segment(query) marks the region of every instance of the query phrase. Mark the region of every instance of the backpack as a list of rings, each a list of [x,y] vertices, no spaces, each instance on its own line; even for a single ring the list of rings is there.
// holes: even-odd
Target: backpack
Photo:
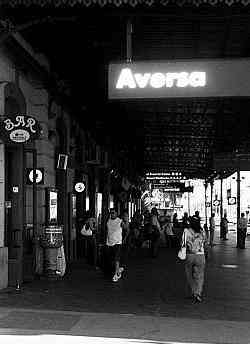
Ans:
[[[192,253],[197,254],[195,253],[202,252],[204,249],[204,239],[202,234],[200,233],[195,233],[188,237],[186,245],[187,247],[187,251],[188,253]]]

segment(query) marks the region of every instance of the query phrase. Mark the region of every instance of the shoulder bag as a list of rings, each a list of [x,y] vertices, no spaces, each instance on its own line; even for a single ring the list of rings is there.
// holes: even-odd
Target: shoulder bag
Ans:
[[[178,252],[178,257],[179,259],[184,260],[186,259],[186,235],[185,228],[183,234],[182,238],[182,242],[180,250]]]

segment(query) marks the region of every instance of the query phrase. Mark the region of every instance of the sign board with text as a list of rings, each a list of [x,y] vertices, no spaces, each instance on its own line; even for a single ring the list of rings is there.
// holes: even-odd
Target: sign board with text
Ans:
[[[250,59],[241,58],[243,59],[219,59],[201,60],[157,61],[143,61],[132,63],[112,63],[109,65],[108,86],[108,93],[109,99],[146,99],[165,98],[208,97],[249,97],[250,93]]]
[[[22,115],[18,114],[18,115],[7,115],[3,117],[0,122],[0,137],[5,143],[18,144],[26,143],[38,138],[41,132],[40,127],[38,121],[34,117],[26,115]]]

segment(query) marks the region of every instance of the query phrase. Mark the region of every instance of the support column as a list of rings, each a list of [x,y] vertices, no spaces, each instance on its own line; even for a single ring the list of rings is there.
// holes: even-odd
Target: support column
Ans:
[[[0,277],[1,275],[0,282],[0,289],[6,288],[8,285],[8,249],[9,248],[5,247],[6,239],[8,239],[4,236],[6,235],[5,230],[5,153],[4,144],[0,142]]]
[[[212,216],[213,210],[213,186],[214,184],[212,180],[210,183],[211,188],[210,193],[211,191],[210,198],[210,217]]]
[[[190,216],[190,192],[188,192],[188,216]],[[190,186],[190,181],[189,183],[189,188]]]
[[[206,203],[207,199],[207,183],[206,181],[204,187],[205,185],[205,223],[207,226],[207,207],[206,205],[207,201]]]
[[[101,241],[104,242],[106,234],[106,223],[109,215],[110,197],[110,186],[111,180],[109,171],[108,170],[102,173],[104,173],[104,185],[103,189],[102,208],[102,216],[101,235]]]
[[[220,197],[221,195],[220,199],[221,197],[220,206],[220,223],[222,222],[223,214],[223,178],[221,178],[220,181],[221,181],[220,186]],[[220,237],[222,237],[221,229],[221,225],[220,228]]]
[[[5,157],[4,144],[2,143],[0,143],[0,247],[4,247],[5,240]]]
[[[237,241],[236,245],[238,248],[238,241],[239,243],[238,238],[239,240],[238,235],[238,224],[240,217],[241,206],[240,201],[240,194],[241,196],[240,189],[240,184],[241,180],[240,173],[240,169],[238,166],[237,171],[237,181],[236,179],[237,185],[237,229],[236,227],[237,233]]]
[[[131,19],[129,19],[127,20],[126,33],[126,59],[128,63],[131,63],[132,61],[132,24]]]

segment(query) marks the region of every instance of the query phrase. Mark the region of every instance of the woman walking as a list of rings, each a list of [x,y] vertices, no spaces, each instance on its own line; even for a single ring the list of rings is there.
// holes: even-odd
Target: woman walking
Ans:
[[[204,281],[205,261],[205,245],[206,241],[205,236],[200,225],[195,219],[191,219],[189,227],[185,228],[183,233],[182,240],[182,246],[186,246],[186,252],[185,269],[187,281],[192,293],[192,297],[194,302],[202,302],[202,294]]]

